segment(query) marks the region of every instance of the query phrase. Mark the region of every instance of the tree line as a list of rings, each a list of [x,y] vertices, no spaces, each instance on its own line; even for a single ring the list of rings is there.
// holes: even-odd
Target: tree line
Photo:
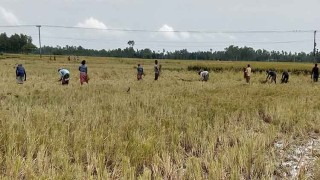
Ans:
[[[212,49],[206,51],[190,52],[186,49],[178,50],[171,52],[163,50],[161,51],[155,51],[148,48],[142,49],[134,49],[131,41],[129,47],[122,49],[121,48],[108,50],[102,49],[103,50],[86,49],[81,46],[71,46],[59,47],[61,46],[54,47],[44,46],[42,50],[45,54],[62,55],[90,56],[109,57],[131,58],[154,59],[160,59],[203,60],[212,60],[235,61],[276,61],[287,62],[291,61],[302,62],[312,62],[316,59],[320,63],[320,53],[317,52],[315,57],[313,52],[308,53],[302,52],[298,53],[294,53],[283,51],[268,51],[264,49],[260,49],[256,50],[250,47],[240,47],[232,45],[226,48],[222,51],[212,51]]]
[[[38,49],[37,48],[33,43],[32,45],[32,40],[31,36],[29,36],[22,34],[14,34],[9,37],[8,37],[6,33],[1,33],[0,36],[0,53],[24,53],[28,54],[29,53],[34,52]]]
[[[111,57],[130,58],[155,59],[171,59],[194,60],[213,60],[236,61],[284,61],[310,62],[315,60],[320,63],[320,52],[313,53],[313,52],[308,53],[302,52],[298,53],[294,53],[283,51],[268,51],[264,49],[260,49],[256,50],[251,47],[240,47],[231,45],[222,51],[214,51],[211,49],[207,51],[190,52],[186,49],[178,50],[170,52],[164,49],[161,51],[155,51],[148,48],[142,49],[134,49],[135,42],[131,39],[128,43],[129,47],[122,49],[120,48],[107,50],[103,49],[102,50],[88,49],[81,46],[68,46],[63,47],[59,46],[54,47],[50,46],[44,46],[42,49],[42,53],[48,55],[63,55],[86,56]],[[0,36],[0,52],[9,53],[39,53],[39,49],[32,43],[32,37],[21,34],[15,34],[9,37],[3,32]]]

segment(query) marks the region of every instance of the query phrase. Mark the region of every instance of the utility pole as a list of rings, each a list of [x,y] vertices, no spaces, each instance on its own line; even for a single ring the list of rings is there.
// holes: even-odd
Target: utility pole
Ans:
[[[316,35],[317,31],[314,31],[314,53],[313,51],[314,55],[314,61],[316,61],[316,44],[317,46],[316,41]]]
[[[40,31],[41,25],[37,25],[36,27],[38,27],[39,37],[39,48],[40,58],[42,58],[41,45],[41,34],[40,36],[41,32]]]

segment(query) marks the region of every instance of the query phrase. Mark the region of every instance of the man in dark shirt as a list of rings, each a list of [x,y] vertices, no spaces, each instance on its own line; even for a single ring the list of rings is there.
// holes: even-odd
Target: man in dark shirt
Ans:
[[[312,78],[314,82],[318,82],[319,74],[319,68],[317,66],[317,62],[312,70],[311,77]]]
[[[286,69],[282,74],[281,84],[282,83],[288,83],[289,75],[288,71]]]
[[[271,79],[271,83],[274,81],[276,85],[276,72],[275,71],[267,70],[267,76],[266,81],[269,79]]]

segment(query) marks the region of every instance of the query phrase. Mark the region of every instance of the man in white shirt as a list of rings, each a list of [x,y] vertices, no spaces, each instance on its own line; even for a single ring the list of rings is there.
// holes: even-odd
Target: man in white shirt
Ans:
[[[209,72],[208,71],[200,70],[198,74],[200,75],[200,80],[203,81],[208,81],[209,77]]]
[[[246,70],[245,71],[245,75],[246,81],[249,85],[250,82],[252,70],[250,66],[250,64],[248,64]]]
[[[67,69],[59,68],[58,71],[60,75],[60,77],[59,81],[63,82],[62,83],[62,85],[67,85],[69,84],[70,74],[70,73]]]

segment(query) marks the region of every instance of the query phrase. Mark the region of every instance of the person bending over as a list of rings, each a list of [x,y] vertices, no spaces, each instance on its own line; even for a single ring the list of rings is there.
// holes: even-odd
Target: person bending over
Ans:
[[[281,84],[282,83],[288,83],[289,78],[289,74],[287,70],[285,70],[282,74]]]
[[[60,77],[59,81],[63,82],[62,83],[62,85],[68,85],[69,83],[70,73],[67,69],[59,68],[58,71],[59,75],[60,73]]]
[[[25,80],[26,82],[26,73],[25,69],[22,64],[18,64],[18,66],[16,68],[16,75],[17,83],[19,84],[23,84],[24,82]]]
[[[201,70],[197,73],[200,75],[200,80],[203,81],[208,81],[209,77],[209,72],[207,71]]]
[[[271,83],[274,82],[275,82],[276,85],[276,76],[277,76],[275,71],[269,70],[267,70],[267,76],[266,81],[268,81],[268,79],[271,79]]]

